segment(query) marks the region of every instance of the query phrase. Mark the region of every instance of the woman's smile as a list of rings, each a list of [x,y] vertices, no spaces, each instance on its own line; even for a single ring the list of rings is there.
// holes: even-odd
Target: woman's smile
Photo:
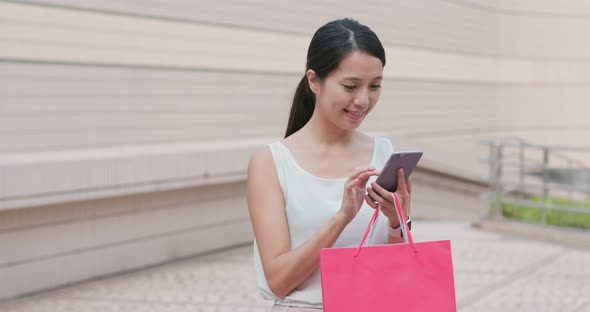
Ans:
[[[344,109],[348,117],[354,121],[358,121],[358,120],[362,119],[365,114],[365,112],[356,111],[352,111],[350,110]]]

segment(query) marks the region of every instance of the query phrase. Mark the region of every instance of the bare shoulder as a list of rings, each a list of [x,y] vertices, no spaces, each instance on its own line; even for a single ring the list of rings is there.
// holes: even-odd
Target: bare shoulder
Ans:
[[[272,158],[272,153],[269,147],[268,146],[264,146],[264,147],[257,149],[253,154],[250,159],[250,164],[255,163],[259,163],[265,161],[271,160]]]
[[[255,151],[249,160],[247,172],[247,184],[250,190],[250,195],[263,196],[270,191],[273,193],[280,193],[280,186],[272,152],[268,146],[265,146]]]
[[[271,174],[273,171],[276,175],[276,171],[274,165],[274,161],[272,153],[269,147],[265,145],[265,147],[259,149],[254,152],[249,161],[248,166],[248,176],[254,173]]]

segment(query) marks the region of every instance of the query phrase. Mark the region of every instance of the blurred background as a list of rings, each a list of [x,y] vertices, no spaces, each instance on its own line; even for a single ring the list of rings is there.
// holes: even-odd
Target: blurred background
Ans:
[[[47,0],[43,1],[0,1],[0,299],[18,309],[41,309],[35,302],[55,310],[118,310],[114,294],[132,288],[142,298],[169,292],[149,288],[144,276],[160,276],[157,284],[183,292],[195,280],[183,307],[240,310],[239,302],[252,302],[251,310],[267,308],[258,296],[251,267],[252,234],[246,204],[245,179],[248,160],[254,151],[283,137],[295,87],[304,74],[307,48],[315,30],[328,21],[351,16],[375,30],[385,47],[387,58],[381,99],[361,130],[390,138],[396,151],[421,149],[426,153],[414,177],[417,187],[413,205],[416,218],[435,229],[442,224],[467,225],[458,239],[475,231],[469,224],[503,233],[518,226],[520,234],[552,240],[549,254],[566,242],[583,242],[589,238],[590,132],[590,2],[569,0],[425,0],[317,1],[230,0],[226,1],[148,0]],[[66,298],[31,299],[30,295],[97,278],[107,284],[93,284],[85,305]],[[200,269],[189,273],[137,273],[139,269],[195,258]],[[583,248],[575,258],[578,290],[590,280],[588,251]],[[590,311],[587,295],[572,293],[571,311]],[[102,279],[136,271],[125,287]],[[218,294],[234,286],[241,293],[230,305]],[[492,287],[494,279],[459,285],[460,289]],[[465,307],[478,299],[457,292]],[[191,268],[191,262],[181,262],[181,268]],[[103,305],[91,305],[90,296]],[[234,272],[230,277],[213,272]]]

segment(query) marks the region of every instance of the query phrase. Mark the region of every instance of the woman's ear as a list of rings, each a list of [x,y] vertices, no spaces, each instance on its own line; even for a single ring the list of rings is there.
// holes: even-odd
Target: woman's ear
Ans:
[[[318,79],[316,75],[314,70],[310,69],[308,69],[306,73],[307,81],[308,79],[308,84],[312,92],[317,95],[320,89],[320,84]]]

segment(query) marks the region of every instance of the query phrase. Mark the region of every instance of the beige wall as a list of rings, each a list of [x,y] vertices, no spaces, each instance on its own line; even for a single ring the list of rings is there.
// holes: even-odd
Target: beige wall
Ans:
[[[3,26],[0,30],[2,64],[0,93],[3,99],[0,127],[1,151],[10,153],[114,146],[244,138],[278,137],[284,132],[290,97],[303,71],[305,52],[312,33],[319,25],[337,16],[353,15],[375,29],[386,46],[388,61],[382,101],[364,125],[367,129],[391,134],[394,139],[421,138],[424,145],[453,144],[493,136],[517,133],[538,141],[577,143],[590,133],[585,103],[590,91],[589,44],[583,39],[590,28],[590,20],[566,14],[589,11],[587,5],[572,3],[569,9],[556,10],[551,2],[544,2],[528,15],[528,1],[516,2],[510,11],[506,2],[447,1],[378,2],[371,6],[358,2],[339,2],[338,6],[315,1],[282,3],[263,0],[247,6],[242,2],[158,2],[44,1],[45,5],[0,2]],[[455,134],[478,134],[454,143]],[[552,129],[556,135],[535,135],[541,129]],[[559,119],[552,114],[558,103],[560,108]]]
[[[0,291],[1,298],[103,274],[134,268],[250,240],[243,190],[247,161],[253,150],[282,137],[292,94],[303,73],[307,46],[314,31],[327,20],[350,15],[373,28],[384,43],[388,57],[382,99],[362,129],[389,136],[399,149],[418,148],[427,151],[423,165],[459,175],[480,178],[485,169],[476,160],[486,155],[478,140],[514,134],[540,143],[586,146],[590,132],[588,100],[590,96],[590,43],[585,39],[590,30],[590,5],[582,2],[446,0],[395,1],[252,1],[80,1],[51,0],[45,1],[0,1],[0,225],[0,248],[11,252],[0,255],[0,280],[9,280]],[[141,208],[154,201],[166,201],[157,212]],[[188,205],[174,201],[184,195],[194,199]],[[213,190],[226,194],[214,199],[204,199]],[[66,265],[73,267],[70,275],[55,269]],[[212,220],[216,223],[201,233],[203,224]],[[111,257],[118,261],[95,261]],[[180,252],[169,251],[178,244]],[[109,239],[100,237],[109,231]]]
[[[4,211],[0,215],[0,244],[2,252],[0,258],[0,299],[19,295],[103,275],[139,268],[208,251],[251,241],[251,227],[246,208],[244,184],[240,182],[223,185],[184,189],[140,195],[130,195],[121,197]]]

